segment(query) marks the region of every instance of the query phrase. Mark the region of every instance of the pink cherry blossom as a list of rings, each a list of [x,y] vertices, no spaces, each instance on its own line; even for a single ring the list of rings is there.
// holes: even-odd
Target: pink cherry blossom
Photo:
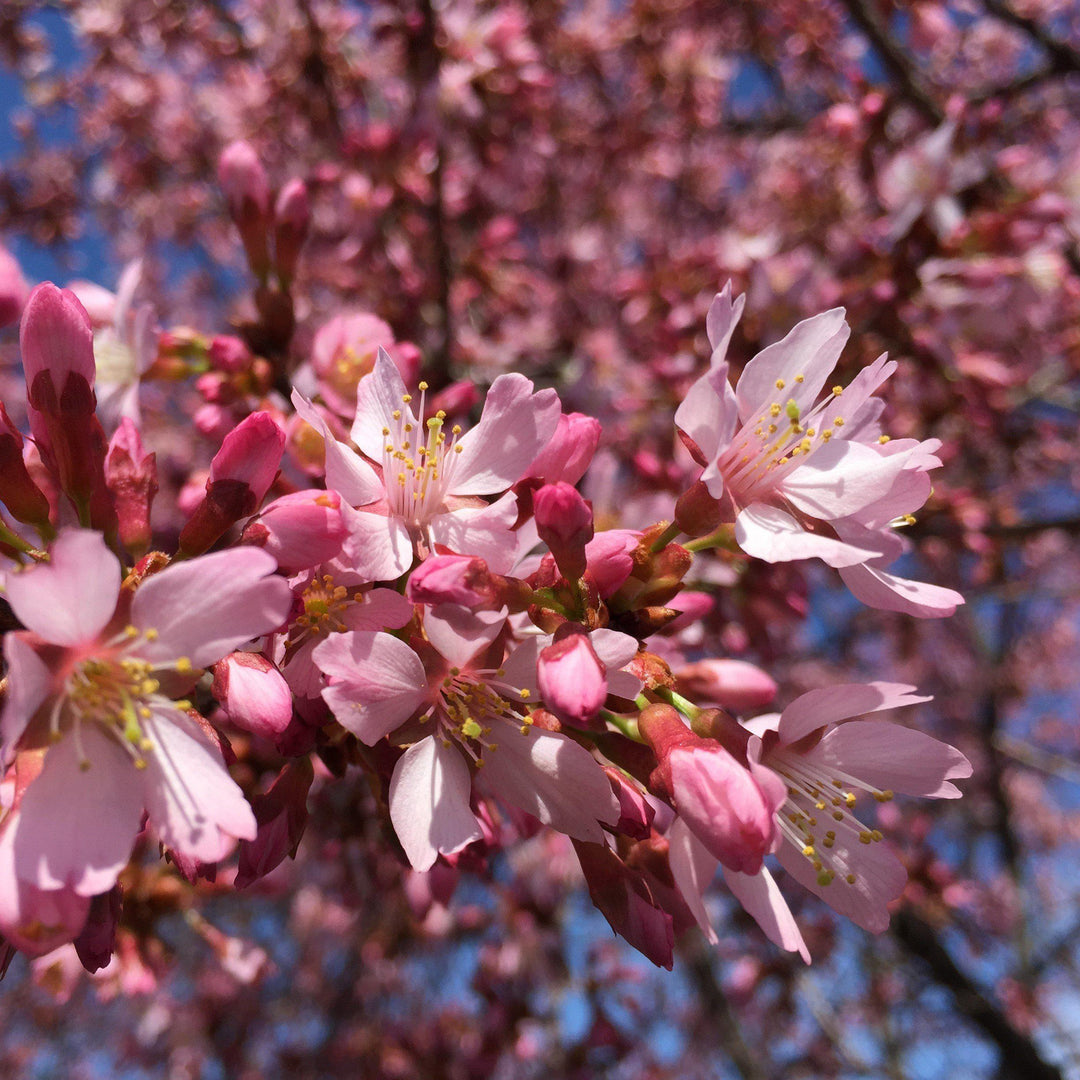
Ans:
[[[846,386],[818,399],[850,333],[841,308],[833,309],[799,323],[784,339],[767,347],[747,364],[733,390],[727,379],[726,348],[743,309],[744,297],[732,300],[730,284],[713,300],[707,324],[712,353],[709,371],[693,385],[676,413],[676,423],[704,469],[700,477],[713,497],[729,505],[735,516],[735,537],[746,554],[772,562],[818,557],[840,571],[850,589],[866,603],[923,617],[950,615],[963,598],[953,590],[895,577],[881,570],[902,553],[905,547],[890,527],[907,521],[932,490],[928,472],[939,464],[936,441],[892,440],[881,433],[878,419],[884,405],[872,395],[897,367],[882,356]]]
[[[127,860],[145,810],[158,837],[177,853],[208,863],[223,858],[237,838],[254,836],[254,819],[241,791],[226,772],[218,744],[169,690],[191,686],[199,671],[250,639],[277,627],[286,616],[291,601],[287,582],[272,575],[275,563],[267,554],[248,548],[224,551],[170,567],[143,581],[124,615],[118,609],[122,568],[97,532],[65,528],[52,546],[50,561],[6,576],[6,599],[27,630],[6,636],[5,655],[12,687],[0,720],[5,761],[21,746],[49,744],[41,772],[27,788],[14,821],[6,831],[18,880],[40,890],[68,889],[83,897],[109,890]]]
[[[381,348],[373,372],[360,382],[351,438],[368,460],[334,438],[324,420],[298,393],[292,397],[298,412],[323,435],[326,445],[326,483],[359,511],[347,516],[352,535],[345,547],[353,566],[370,581],[390,581],[409,569],[418,548],[481,556],[496,573],[509,569],[517,553],[511,529],[517,518],[516,502],[510,493],[489,505],[479,497],[506,491],[523,473],[555,431],[561,406],[553,390],[534,392],[531,381],[513,373],[498,377],[490,388],[479,425],[466,433],[456,426],[446,434],[442,417],[436,415],[423,424],[423,384],[417,412],[393,361]]]
[[[449,606],[429,611],[424,618],[426,663],[411,646],[386,633],[352,632],[333,636],[315,649],[315,660],[332,681],[322,694],[341,724],[370,745],[415,719],[416,736],[428,725],[433,731],[413,742],[397,762],[390,784],[390,819],[415,870],[429,870],[439,854],[452,855],[482,836],[481,826],[469,802],[474,784],[569,836],[598,843],[603,839],[601,824],[614,825],[620,818],[619,804],[601,767],[588,751],[566,736],[534,727],[526,703],[532,695],[514,682],[505,668],[488,666],[485,655],[504,625],[504,614],[470,612]]]

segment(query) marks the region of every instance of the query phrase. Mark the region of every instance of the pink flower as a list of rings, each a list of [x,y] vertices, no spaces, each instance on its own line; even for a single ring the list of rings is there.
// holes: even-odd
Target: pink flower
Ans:
[[[704,470],[700,477],[713,497],[730,505],[735,515],[735,536],[748,555],[771,562],[817,557],[837,568],[856,597],[871,605],[925,617],[950,615],[964,599],[953,590],[894,577],[879,569],[902,553],[904,545],[889,526],[904,523],[925,501],[932,489],[928,471],[938,465],[936,441],[888,440],[877,422],[883,405],[872,395],[897,366],[883,357],[861,372],[847,388],[834,387],[831,394],[817,401],[850,332],[839,308],[802,321],[783,339],[757,354],[745,367],[734,390],[727,381],[726,347],[743,308],[743,296],[733,303],[730,284],[714,300],[706,323],[713,350],[709,371],[692,386],[674,419]]]
[[[783,780],[787,794],[775,817],[783,839],[776,853],[781,865],[801,884],[858,925],[878,934],[889,924],[888,904],[902,892],[908,876],[898,858],[882,843],[882,833],[856,816],[855,807],[861,794],[879,802],[889,802],[896,793],[934,798],[958,798],[961,793],[951,781],[971,776],[971,765],[960,751],[921,732],[883,721],[854,720],[858,716],[929,700],[913,694],[913,687],[898,684],[874,683],[833,686],[801,695],[779,715],[762,716],[746,725],[754,733],[747,748],[751,758]],[[789,909],[767,869],[757,874],[735,873],[725,867],[724,880],[772,941],[808,956]],[[677,877],[691,875],[707,884],[716,866],[681,833],[677,833],[680,849]]]
[[[356,632],[336,635],[316,648],[315,660],[332,681],[322,694],[341,724],[370,746],[410,721],[433,728],[432,733],[415,741],[398,760],[390,784],[390,819],[415,870],[429,870],[439,855],[452,855],[483,835],[480,823],[469,804],[473,783],[479,782],[497,797],[576,839],[602,841],[601,824],[615,825],[621,812],[604,770],[588,751],[564,735],[534,728],[525,703],[530,696],[499,667],[489,667],[484,658],[503,625],[505,616],[448,607],[427,612],[424,622],[426,663],[411,646],[388,634]]]
[[[518,517],[514,497],[508,494],[490,506],[477,497],[505,491],[516,481],[547,442],[557,425],[560,406],[554,390],[533,391],[531,381],[517,374],[500,375],[490,387],[479,425],[466,433],[456,425],[448,434],[439,415],[422,424],[424,383],[417,412],[391,357],[380,349],[373,372],[360,382],[351,439],[370,460],[381,464],[381,476],[368,461],[335,439],[312,405],[295,392],[293,400],[298,412],[324,436],[326,447],[326,483],[360,512],[348,515],[352,534],[345,548],[353,566],[370,581],[392,581],[411,567],[417,548],[430,552],[437,548],[482,557],[495,572],[505,572],[516,557],[516,543],[511,529]]]
[[[11,845],[15,878],[40,890],[68,889],[83,897],[108,890],[127,861],[145,809],[160,840],[183,856],[209,863],[222,859],[238,837],[254,837],[255,821],[243,795],[226,771],[218,744],[173,696],[192,684],[200,671],[251,638],[276,628],[286,616],[291,600],[286,581],[272,576],[274,561],[265,553],[244,547],[177,564],[143,581],[126,611],[119,608],[121,567],[98,533],[65,528],[52,547],[50,561],[6,576],[6,598],[28,631],[8,634],[4,644],[11,688],[0,721],[5,761],[22,745],[49,745],[41,772],[28,787],[3,841]]]

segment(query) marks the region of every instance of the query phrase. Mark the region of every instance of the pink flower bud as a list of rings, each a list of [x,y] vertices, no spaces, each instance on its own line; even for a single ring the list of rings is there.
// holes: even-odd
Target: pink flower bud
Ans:
[[[539,536],[548,546],[562,574],[569,580],[578,580],[584,573],[587,565],[586,546],[593,538],[593,522],[592,507],[571,484],[560,481],[541,488],[533,495],[533,509]]]
[[[622,771],[612,766],[606,766],[605,770],[620,805],[620,818],[614,827],[615,831],[638,840],[648,838],[656,811],[637,785],[628,779]]]
[[[348,530],[340,510],[341,499],[337,492],[311,489],[288,494],[270,503],[244,531],[243,541],[265,548],[274,556],[280,568],[289,573],[305,570],[332,559],[339,553]]]
[[[606,667],[596,654],[584,629],[572,624],[564,624],[556,634],[556,640],[540,652],[537,664],[537,681],[545,706],[566,722],[583,725],[593,719],[602,707],[607,696]]]
[[[411,575],[406,587],[406,596],[413,603],[436,605],[444,603],[458,604],[476,610],[490,608],[491,601],[495,598],[492,577],[484,560],[477,557],[453,555],[438,555],[427,558]]]
[[[597,534],[585,547],[588,571],[602,599],[608,599],[627,581],[634,567],[632,555],[641,540],[641,533],[631,530],[608,530]]]
[[[649,782],[670,798],[679,815],[704,846],[727,868],[752,875],[760,871],[765,854],[773,849],[778,836],[775,815],[787,796],[785,783],[777,774],[749,759],[744,765],[718,743],[692,733],[672,707],[654,703],[639,714],[639,732],[656,755],[658,766]]]
[[[270,191],[268,179],[256,152],[250,143],[241,140],[229,144],[221,154],[218,164],[218,181],[225,196],[230,214],[240,233],[252,271],[261,278],[265,276],[269,266],[267,235],[270,222]]]
[[[224,440],[221,448],[212,461],[205,496],[181,532],[180,548],[186,555],[196,555],[205,551],[235,522],[255,512],[276,476],[285,443],[285,432],[268,412],[256,412],[244,419]]]
[[[275,263],[278,275],[285,281],[291,280],[295,274],[299,253],[308,234],[310,223],[310,206],[307,188],[302,180],[295,178],[285,184],[277,198],[274,211],[275,249]]]
[[[91,322],[84,307],[70,290],[62,290],[49,281],[35,287],[27,301],[20,327],[20,346],[30,405],[33,409],[58,416],[62,409],[66,412],[93,413],[97,405],[94,395],[95,363]]]
[[[234,725],[252,734],[272,739],[286,729],[292,717],[292,697],[290,688],[276,667],[260,653],[236,652],[215,664],[212,691]]]
[[[268,792],[252,799],[252,806],[258,826],[256,838],[250,841],[241,841],[239,847],[239,864],[235,882],[237,888],[245,888],[274,869],[288,856],[294,856],[307,822],[307,795],[314,777],[314,772],[310,759],[305,757],[293,761],[284,767]]]
[[[211,341],[207,350],[208,359],[215,370],[229,374],[235,374],[247,371],[251,366],[253,357],[249,348],[241,339],[232,335],[216,335]]]
[[[18,320],[26,302],[29,290],[18,263],[12,254],[5,248],[0,245],[0,328],[10,325]]]
[[[145,451],[138,431],[131,420],[124,417],[112,438],[105,460],[105,483],[112,495],[118,518],[120,537],[127,550],[137,557],[146,551],[151,541],[150,511],[153,499],[158,490],[156,467],[156,455]]]
[[[738,712],[752,711],[767,707],[775,698],[778,686],[770,676],[754,665],[742,660],[708,658],[687,665],[675,672],[681,692],[696,700],[705,700]]]
[[[577,483],[585,473],[597,448],[601,432],[601,425],[595,418],[579,413],[561,414],[555,433],[551,440],[530,466],[525,475],[538,478],[550,484],[561,481],[572,485]]]

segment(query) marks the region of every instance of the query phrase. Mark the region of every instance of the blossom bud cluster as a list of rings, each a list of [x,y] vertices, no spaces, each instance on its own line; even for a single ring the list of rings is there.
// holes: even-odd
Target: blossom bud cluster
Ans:
[[[213,878],[239,852],[234,884],[243,889],[272,873],[304,843],[310,793],[352,766],[366,771],[395,853],[417,876],[476,865],[542,826],[570,838],[594,902],[614,929],[655,963],[671,967],[675,938],[694,925],[716,941],[705,897],[715,872],[775,944],[810,959],[802,934],[770,871],[771,862],[861,927],[880,932],[907,876],[876,825],[875,808],[899,794],[951,799],[971,767],[957,749],[876,715],[929,700],[888,681],[820,688],[767,715],[777,684],[747,658],[700,655],[694,632],[714,608],[713,550],[732,565],[820,558],[867,604],[922,617],[948,615],[962,599],[948,588],[903,579],[886,568],[905,548],[893,529],[928,498],[937,443],[885,437],[875,393],[896,366],[879,359],[845,387],[825,388],[849,331],[838,309],[805,321],[749,361],[732,388],[725,353],[743,304],[725,288],[708,314],[711,360],[671,423],[696,463],[669,519],[620,528],[579,491],[603,437],[600,424],[518,373],[499,374],[484,393],[469,381],[429,387],[417,352],[370,313],[343,313],[315,335],[309,360],[290,373],[259,356],[295,274],[310,215],[303,183],[289,182],[274,197],[260,162],[247,144],[233,144],[221,158],[220,183],[261,291],[262,322],[236,337],[176,328],[158,335],[148,362],[135,364],[126,408],[103,416],[98,391],[103,352],[90,313],[74,292],[43,283],[28,296],[20,329],[29,431],[0,411],[0,568],[13,628],[5,634],[0,763],[6,783],[0,818],[0,944],[35,956],[72,941],[90,971],[107,964],[126,914],[122,884],[148,872],[152,837],[183,879]],[[171,383],[193,376],[203,423],[218,445],[205,473],[194,473],[156,520],[158,432],[141,429],[137,407],[139,377]],[[112,333],[133,342],[132,283]],[[257,786],[251,761],[276,760],[274,782]],[[225,957],[219,934],[204,926],[203,937]]]

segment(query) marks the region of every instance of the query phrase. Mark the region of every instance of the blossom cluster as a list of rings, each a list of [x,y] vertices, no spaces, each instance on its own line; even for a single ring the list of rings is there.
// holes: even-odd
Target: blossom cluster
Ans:
[[[716,873],[774,943],[810,957],[769,862],[866,930],[883,931],[907,873],[877,827],[876,808],[898,795],[952,798],[971,769],[961,752],[880,713],[927,701],[908,685],[884,682],[821,687],[764,716],[776,686],[746,662],[693,654],[701,596],[683,588],[692,569],[715,555],[770,563],[819,558],[867,605],[926,618],[951,614],[963,599],[950,589],[896,575],[890,565],[906,551],[901,530],[928,499],[938,443],[885,435],[880,389],[896,366],[882,357],[844,386],[828,386],[849,331],[839,308],[807,319],[748,361],[732,386],[726,353],[744,304],[727,286],[708,310],[709,363],[671,419],[671,438],[684,448],[684,488],[668,521],[605,529],[580,491],[602,437],[601,425],[518,373],[499,374],[483,394],[471,381],[428,386],[418,352],[365,312],[338,317],[315,337],[309,362],[286,373],[238,338],[153,329],[153,313],[132,303],[139,268],[132,267],[118,297],[40,284],[19,303],[27,430],[0,416],[2,595],[15,626],[3,636],[4,688],[0,732],[0,930],[6,949],[39,955],[71,941],[90,971],[110,961],[129,868],[155,858],[149,838],[188,880],[215,875],[239,846],[238,886],[268,875],[301,843],[314,760],[322,783],[334,782],[328,759],[368,773],[393,842],[416,874],[472,865],[544,827],[571,840],[592,899],[614,930],[658,965],[672,966],[675,937],[696,924],[716,942],[706,895]],[[219,175],[264,300],[264,324],[294,317],[286,299],[307,219],[303,185],[290,185],[273,200],[254,156],[239,145],[226,152]],[[207,471],[154,520],[160,478],[139,415],[140,380],[191,376],[203,398],[195,424],[221,443]],[[283,763],[273,789],[257,795],[227,735],[268,745]]]

